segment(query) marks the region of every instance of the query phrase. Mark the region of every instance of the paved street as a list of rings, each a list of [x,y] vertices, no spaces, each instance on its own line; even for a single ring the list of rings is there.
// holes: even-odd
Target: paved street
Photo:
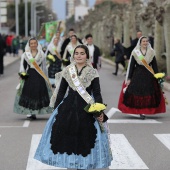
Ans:
[[[170,105],[168,105],[166,113],[153,116],[148,116],[146,120],[142,120],[137,116],[127,115],[117,112],[114,114],[108,122],[110,127],[110,138],[113,156],[112,164],[108,169],[121,169],[140,170],[144,169],[157,170],[170,170],[170,114]],[[44,165],[33,159],[34,154],[42,133],[45,125],[50,115],[38,116],[38,120],[31,121],[27,120],[26,116],[13,113],[13,105],[16,91],[16,87],[19,82],[18,76],[19,64],[19,60],[14,63],[5,67],[5,76],[0,78],[0,156],[0,170],[55,170],[56,168]],[[111,75],[115,68],[109,64],[103,63],[102,68],[99,72],[100,76],[102,94],[105,103],[107,103],[107,108],[106,113],[109,113],[113,111],[113,107],[117,108],[117,105],[122,83],[125,77],[121,73],[121,71],[117,77]],[[167,98],[170,102],[170,92],[166,91]]]

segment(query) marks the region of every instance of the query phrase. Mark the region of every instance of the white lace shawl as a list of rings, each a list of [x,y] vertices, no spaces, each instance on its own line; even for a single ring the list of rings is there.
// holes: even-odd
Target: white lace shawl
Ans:
[[[40,66],[45,75],[48,76],[48,72],[46,68],[46,60],[43,50],[42,52],[42,48],[38,41],[37,40],[38,46],[37,48],[38,52],[34,59],[35,59],[36,62],[39,66],[41,63],[41,66]],[[26,72],[27,70],[24,69],[24,58],[30,66],[31,68],[35,68],[34,67],[29,60],[25,52],[32,52],[31,51],[31,50],[29,46],[29,41],[30,41],[29,39],[26,45],[25,50],[26,51],[22,54],[21,59],[20,66],[20,70],[18,71],[22,72]]]
[[[135,51],[136,50],[140,50],[140,44],[141,38],[145,37],[143,36],[141,37],[140,37],[136,46],[132,52],[130,58],[128,65],[126,76],[125,82],[127,82],[128,78],[129,70],[130,70],[130,66],[132,58],[133,56],[134,58],[139,65],[143,65],[143,64],[136,54]],[[151,46],[149,42],[148,41],[147,51],[145,56],[144,57],[144,58],[148,64],[152,61],[155,55],[155,52]]]
[[[57,97],[58,92],[62,78],[62,77],[65,78],[65,79],[68,83],[69,87],[71,87],[75,92],[76,90],[76,89],[72,81],[69,73],[68,66],[63,70],[64,71],[55,74],[55,81],[56,87],[51,98],[50,103],[50,107],[54,107],[55,102]],[[83,69],[83,70],[80,76],[79,77],[80,80],[82,84],[85,88],[85,89],[90,86],[93,79],[97,77],[99,77],[98,72],[97,70],[92,67],[88,65]]]

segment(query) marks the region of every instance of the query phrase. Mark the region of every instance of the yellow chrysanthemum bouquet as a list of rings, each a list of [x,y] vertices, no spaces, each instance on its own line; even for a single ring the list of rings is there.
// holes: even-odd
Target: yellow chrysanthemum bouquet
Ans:
[[[24,80],[28,78],[29,74],[25,72],[21,72],[17,74],[21,77],[20,78]]]
[[[70,63],[71,62],[67,59],[62,59],[62,62],[64,66],[68,66]]]
[[[16,88],[17,90],[18,95],[21,95],[22,90],[24,82],[29,76],[29,74],[25,72],[19,72],[18,74],[20,78],[20,82],[17,86]]]
[[[92,104],[88,104],[84,109],[87,113],[92,114],[94,114],[92,115],[96,118],[100,116],[104,111],[105,110],[107,105],[105,104],[99,103],[96,103]],[[102,122],[99,122],[100,128],[102,133],[104,130],[104,128]]]
[[[164,78],[165,77],[165,73],[157,73],[153,75],[155,76],[154,77],[157,79]]]
[[[49,56],[48,54],[46,58],[49,63],[50,64],[51,64],[56,61],[55,57],[53,55],[49,54]]]
[[[158,73],[154,74],[154,76],[157,80],[158,78],[158,83],[159,83],[162,89],[163,89],[163,83],[164,81],[165,73]],[[162,90],[165,101],[165,103],[168,104],[168,101],[164,92]]]

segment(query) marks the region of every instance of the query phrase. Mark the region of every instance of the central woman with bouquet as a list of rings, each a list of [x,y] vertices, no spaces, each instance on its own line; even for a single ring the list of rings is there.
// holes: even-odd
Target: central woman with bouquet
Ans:
[[[71,64],[65,68],[62,72],[56,74],[56,78],[58,83],[51,99],[51,106],[54,106],[54,110],[50,118],[47,123],[45,128],[40,142],[35,154],[34,158],[46,164],[53,166],[65,168],[84,169],[90,169],[105,168],[110,166],[112,159],[112,155],[110,147],[108,130],[109,132],[108,126],[106,122],[108,118],[103,111],[106,108],[103,102],[100,89],[99,76],[97,70],[93,68],[89,60],[89,52],[87,46],[83,45],[78,45],[74,50],[72,57],[70,58]]]

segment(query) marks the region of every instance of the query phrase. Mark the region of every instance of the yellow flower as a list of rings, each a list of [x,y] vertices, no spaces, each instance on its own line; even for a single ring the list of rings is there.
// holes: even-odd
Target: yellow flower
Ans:
[[[27,74],[24,72],[22,72],[21,75],[24,76]]]
[[[157,79],[162,78],[165,76],[165,73],[157,73],[155,75],[154,73],[154,77]]]
[[[91,112],[98,112],[102,111],[106,109],[106,106],[103,104],[99,103],[95,103],[91,105],[88,111]]]
[[[63,59],[64,61],[68,61],[68,59]]]
[[[53,55],[49,54],[47,57],[49,58],[47,59],[53,60],[51,61],[55,62],[55,59]]]

